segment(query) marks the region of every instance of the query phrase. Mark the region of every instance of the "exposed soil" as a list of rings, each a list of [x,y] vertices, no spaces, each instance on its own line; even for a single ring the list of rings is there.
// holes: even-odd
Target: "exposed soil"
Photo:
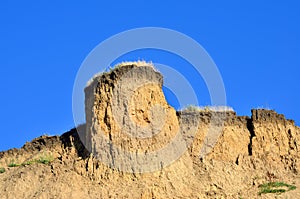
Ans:
[[[86,89],[86,105],[87,125],[82,125],[67,132],[60,136],[43,136],[25,144],[22,148],[0,152],[0,173],[0,198],[300,198],[300,130],[292,120],[288,120],[282,115],[270,110],[252,110],[252,117],[238,116],[233,111],[217,112],[207,110],[199,111],[184,111],[176,112],[165,100],[161,89],[162,85],[162,76],[151,67],[139,70],[138,74],[132,73],[130,77],[148,77],[157,83],[137,88],[131,98],[124,103],[119,99],[126,113],[119,112],[120,115],[129,115],[134,122],[142,127],[153,123],[153,114],[160,113],[161,109],[156,109],[149,115],[146,110],[158,103],[166,110],[166,117],[162,132],[148,139],[140,140],[121,136],[126,127],[120,128],[113,114],[112,105],[114,96],[121,97],[124,83],[120,86],[118,82],[128,70],[138,66],[132,65],[119,68],[107,74],[94,78]],[[140,172],[134,168],[129,172],[105,163],[96,155],[102,153],[104,149],[95,147],[95,137],[102,132],[110,142],[121,146],[122,150],[132,151],[137,153],[154,151],[166,144],[171,139],[176,135],[177,129],[181,129],[182,138],[187,142],[187,149],[178,159],[167,165],[162,165],[160,169],[152,172]],[[296,186],[297,189],[279,193],[258,194],[261,190],[260,186],[269,182],[282,182]],[[224,123],[212,127],[221,129],[221,134],[217,136],[209,131],[211,122],[215,122],[212,118],[219,114],[225,115]],[[108,153],[113,165],[117,163],[113,153]],[[194,134],[189,133],[192,128],[196,129]],[[165,119],[159,114],[159,120]],[[126,85],[130,88],[130,82]]]

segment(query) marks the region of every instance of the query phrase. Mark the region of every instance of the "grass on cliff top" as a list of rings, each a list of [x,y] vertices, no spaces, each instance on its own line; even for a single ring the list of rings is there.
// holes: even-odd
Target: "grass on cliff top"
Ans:
[[[156,72],[157,70],[152,62],[147,62],[143,60],[139,60],[137,61],[126,61],[116,64],[117,65],[107,67],[104,71],[94,75],[91,79],[87,82],[86,87],[90,86],[95,79],[100,76],[104,73],[109,73],[116,69],[118,69],[124,66],[133,65],[138,66],[136,67],[143,66],[147,66],[152,67]]]
[[[227,106],[203,106],[189,105],[187,106],[180,111],[184,111],[199,112],[220,112],[233,111],[235,110],[231,107]]]
[[[154,66],[152,62],[148,62],[141,60],[137,60],[139,61],[128,61],[122,62],[117,64],[112,67],[109,67],[109,71],[111,71],[115,69],[122,68],[120,67],[131,65],[135,65],[139,67],[140,66],[149,66],[154,68]]]
[[[292,185],[282,182],[270,182],[263,184],[259,186],[260,190],[259,195],[263,194],[272,193],[283,193],[288,191],[295,190],[296,188],[296,186]]]
[[[1,167],[0,168],[0,174],[5,172],[5,168]]]

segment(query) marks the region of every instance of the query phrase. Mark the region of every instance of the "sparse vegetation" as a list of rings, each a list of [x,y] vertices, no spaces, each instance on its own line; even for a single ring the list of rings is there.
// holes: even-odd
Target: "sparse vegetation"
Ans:
[[[50,154],[44,154],[44,155],[40,157],[40,158],[36,160],[37,163],[48,164],[54,160],[53,156]]]
[[[126,61],[119,63],[114,66],[110,66],[108,69],[109,73],[110,72],[115,69],[121,68],[121,67],[130,65],[143,66],[149,66],[156,70],[154,67],[153,63],[151,62],[147,62],[143,60],[140,60],[136,61]]]
[[[109,73],[116,69],[120,68],[127,65],[135,65],[139,67],[140,66],[148,66],[152,67],[156,72],[158,70],[155,68],[153,63],[151,62],[147,62],[143,60],[139,60],[137,61],[125,61],[117,64],[113,66],[108,66],[104,71],[99,73],[95,75],[87,82],[86,86],[90,86],[95,79],[100,76],[106,73]]]
[[[209,111],[215,112],[219,112],[234,111],[232,107],[226,106],[199,106],[193,105],[190,105],[186,106],[186,107],[182,109],[182,111],[201,112],[211,112]]]
[[[202,111],[204,110],[200,107],[195,105],[189,105],[187,106],[181,110],[184,111],[193,111],[191,112],[198,111]]]
[[[287,184],[288,183],[280,182],[270,182],[263,184],[259,186],[261,190],[260,189],[259,195],[263,194],[272,193],[283,193],[287,191],[294,190],[296,189],[296,186]]]
[[[260,105],[262,106],[258,106],[254,109],[263,110],[271,110],[276,111],[274,109],[267,105]]]
[[[17,167],[21,165],[14,162],[16,161],[12,160],[11,161],[7,166],[10,167]]]
[[[35,163],[48,164],[54,160],[53,156],[50,154],[43,153],[45,154],[42,155],[37,159],[30,160],[26,161],[21,164],[16,164],[14,160],[10,160],[12,161],[6,166],[11,167],[15,167],[22,166],[31,165]]]
[[[35,161],[31,160],[33,161],[28,161],[24,162],[21,164],[22,166],[29,165],[33,164]]]
[[[14,163],[10,163],[9,162],[8,167],[17,167],[21,165]]]
[[[4,173],[5,172],[5,168],[1,167],[0,168],[0,173]]]

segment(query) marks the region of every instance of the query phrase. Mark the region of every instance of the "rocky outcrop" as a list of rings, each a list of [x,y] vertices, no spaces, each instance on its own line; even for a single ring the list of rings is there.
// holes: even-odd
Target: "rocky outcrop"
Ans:
[[[95,78],[85,90],[86,96],[86,126],[87,126],[85,139],[87,148],[92,152],[95,157],[100,159],[110,167],[119,169],[128,172],[137,172],[151,171],[160,169],[164,161],[170,156],[159,151],[175,136],[179,128],[176,112],[166,101],[162,89],[162,78],[161,74],[155,71],[152,65],[144,65],[138,66],[133,64],[120,67],[110,73],[101,75]],[[164,152],[174,152],[169,150]],[[143,169],[139,171],[136,169]]]

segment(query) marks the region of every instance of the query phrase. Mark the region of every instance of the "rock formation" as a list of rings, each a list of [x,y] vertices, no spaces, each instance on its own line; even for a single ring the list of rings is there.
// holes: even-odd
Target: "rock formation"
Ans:
[[[252,110],[251,118],[246,116],[237,116],[234,111],[192,110],[175,111],[166,101],[162,90],[163,78],[152,65],[141,63],[123,64],[111,71],[95,76],[89,83],[85,90],[86,96],[86,123],[60,136],[42,136],[26,144],[20,149],[12,149],[0,153],[0,167],[5,168],[5,172],[0,173],[0,198],[157,198],[243,198],[274,197],[269,195],[258,196],[259,185],[271,181],[283,181],[300,186],[299,174],[300,136],[300,129],[290,120],[272,110]],[[277,197],[290,198],[300,198],[300,187],[295,190],[283,194]],[[42,163],[45,157],[51,157],[51,161]],[[10,167],[11,163],[16,163],[15,167]]]

